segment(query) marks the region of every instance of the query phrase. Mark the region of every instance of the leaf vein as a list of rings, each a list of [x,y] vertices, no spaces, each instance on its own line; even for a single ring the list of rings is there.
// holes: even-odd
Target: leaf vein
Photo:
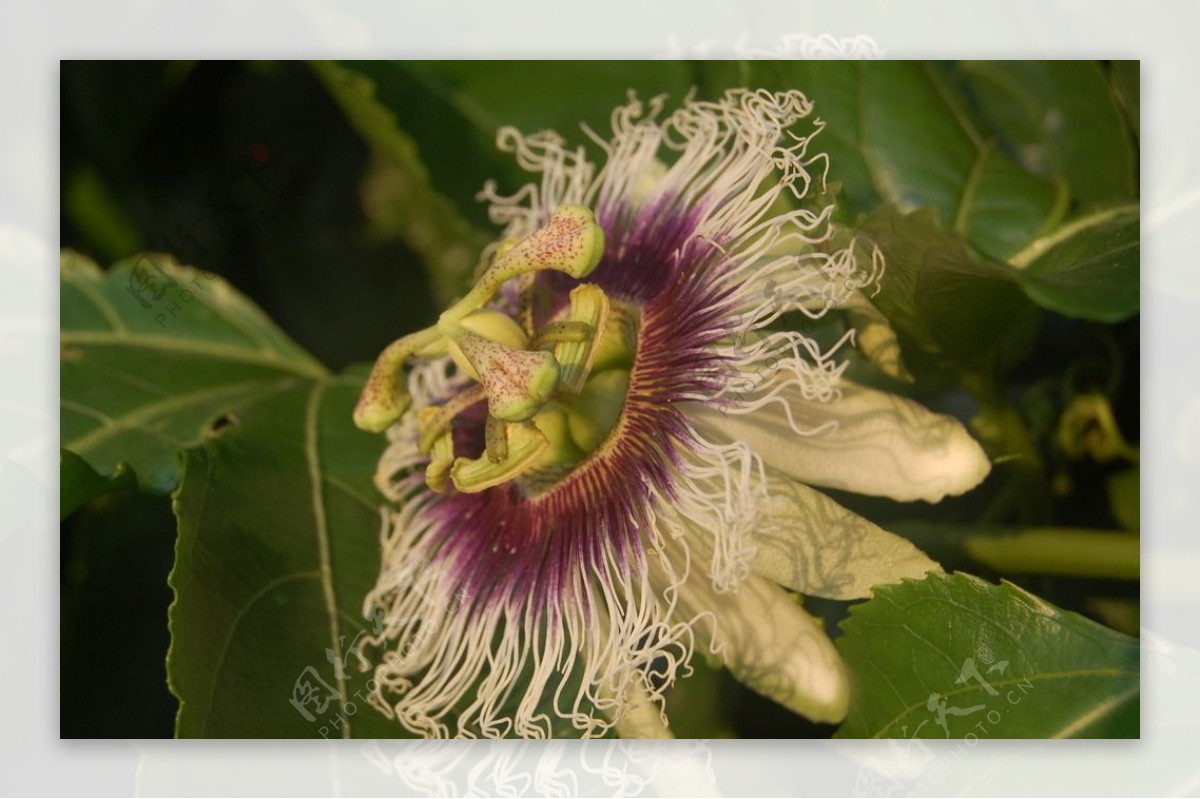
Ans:
[[[317,536],[321,583],[328,616],[332,650],[339,663],[344,661],[344,655],[342,651],[338,616],[339,612],[333,580],[331,551],[324,497],[324,488],[318,444],[318,426],[321,403],[326,387],[324,382],[317,382],[312,386],[306,411],[305,428],[305,451],[311,487],[314,521]],[[337,675],[338,689],[343,705],[349,701],[345,680],[340,670]],[[348,719],[342,726],[342,738],[347,739],[351,738],[350,723]]]
[[[140,334],[93,331],[63,331],[60,338],[61,344],[76,344],[92,346],[124,346],[134,349],[165,350],[173,354],[187,354],[236,361],[258,365],[293,373],[305,377],[324,377],[324,370],[306,362],[290,361],[280,357],[263,357],[258,350],[198,340]]]

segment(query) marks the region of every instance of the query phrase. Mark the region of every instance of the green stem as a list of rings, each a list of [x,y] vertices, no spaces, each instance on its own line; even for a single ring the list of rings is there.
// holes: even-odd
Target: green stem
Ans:
[[[962,542],[965,552],[975,560],[1001,573],[1045,574],[1080,577],[1137,580],[1140,575],[1140,538],[1127,532],[1058,527],[1032,527],[1001,535],[968,535]]]
[[[902,523],[895,525],[895,530],[937,559],[944,561],[949,566],[965,565],[965,559],[1003,574],[1049,575],[1138,581],[1140,574],[1140,540],[1135,532],[1051,526],[1012,527],[977,525],[965,529],[959,525]]]

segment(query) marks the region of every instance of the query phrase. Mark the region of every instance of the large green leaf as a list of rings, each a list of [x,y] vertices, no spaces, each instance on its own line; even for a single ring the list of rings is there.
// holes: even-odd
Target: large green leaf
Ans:
[[[1067,316],[1111,323],[1121,321],[1137,313],[1140,306],[1140,224],[1138,206],[1128,205],[1105,209],[1079,219],[1034,242],[1012,261],[1023,270],[1018,273],[1023,289],[1039,305]]]
[[[1053,225],[1064,210],[1061,187],[1020,167],[1007,153],[996,147],[991,132],[981,127],[971,115],[963,97],[936,65],[913,62],[764,61],[751,63],[736,78],[752,86],[801,90],[815,103],[815,114],[827,124],[814,146],[830,156],[830,178],[840,181],[851,212],[868,213],[883,203],[892,203],[906,212],[933,205],[942,224],[963,234],[974,246],[1000,259],[1017,251],[1040,232]],[[733,72],[726,71],[725,80],[735,79]]]
[[[1010,266],[971,253],[962,238],[941,227],[931,209],[904,215],[892,206],[885,206],[859,221],[859,232],[866,241],[878,246],[885,256],[887,266],[879,293],[871,298],[895,328],[939,362],[974,363],[994,351],[1034,308],[1020,291]]]
[[[491,133],[502,125],[512,125],[525,132],[552,128],[570,139],[581,137],[580,125],[586,125],[602,135],[607,133],[613,108],[626,103],[631,89],[644,99],[666,92],[677,101],[692,87],[692,68],[687,62],[662,60],[658,61],[453,61],[421,62],[414,66],[441,80],[473,124]]]
[[[371,672],[361,670],[352,649],[369,626],[362,613],[363,597],[377,578],[379,559],[379,498],[371,482],[382,439],[355,429],[350,416],[362,384],[359,377],[334,377],[300,383],[240,407],[240,422],[186,451],[184,480],[174,498],[180,529],[171,584],[177,595],[169,615],[172,640],[167,669],[172,689],[181,702],[176,731],[180,737],[382,737],[403,734],[403,729],[364,703]],[[331,657],[344,663],[340,677]]]
[[[80,456],[101,474],[113,473],[122,460],[132,467],[144,489],[166,493],[180,480],[176,450],[200,441],[222,425],[236,422],[235,408],[246,401],[280,391],[325,374],[324,367],[292,342],[258,309],[217,276],[177,264],[169,255],[148,254],[120,261],[106,274],[84,256],[66,251],[61,259],[61,361],[60,368],[61,438],[63,446]]]
[[[996,61],[960,63],[956,68],[976,109],[1000,138],[1004,146],[1034,173],[1065,180],[1072,196],[1085,208],[1129,200],[1136,196],[1136,155],[1119,107],[1099,63],[1088,61]]]
[[[838,645],[852,674],[851,708],[837,738],[964,738],[1137,737],[1139,733],[1139,641],[1052,606],[1010,584],[993,585],[966,575],[940,575],[878,588],[873,599],[852,608]]]
[[[63,439],[81,458],[64,451],[63,509],[107,487],[95,468],[111,472],[119,461],[129,461],[146,488],[162,491],[180,484],[174,500],[179,533],[171,582],[176,598],[170,613],[172,642],[167,675],[181,704],[176,731],[183,736],[341,736],[346,729],[373,736],[397,735],[403,730],[368,707],[360,695],[370,675],[359,671],[351,649],[363,628],[362,600],[377,576],[379,510],[372,474],[384,441],[355,429],[350,418],[362,378],[333,376],[283,334],[258,309],[223,282],[160,255],[120,262],[106,275],[83,257],[65,252],[62,265]],[[336,700],[306,705],[311,721],[290,701],[301,677],[313,686],[330,685]],[[338,681],[326,649],[346,663]],[[181,485],[179,450],[184,450]],[[323,703],[328,713],[312,712]]]

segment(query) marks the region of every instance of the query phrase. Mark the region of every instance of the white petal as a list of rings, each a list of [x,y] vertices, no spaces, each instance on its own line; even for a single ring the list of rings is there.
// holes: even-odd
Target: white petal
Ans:
[[[838,383],[842,398],[827,402],[803,398],[798,392],[784,389],[775,400],[746,413],[724,412],[700,403],[688,404],[686,414],[702,433],[718,441],[745,441],[769,466],[801,482],[905,501],[921,499],[935,503],[947,495],[957,495],[979,484],[990,470],[990,464],[981,447],[955,418],[932,412],[905,398],[842,381]]]
[[[904,578],[921,579],[928,571],[940,571],[940,567],[906,539],[888,532],[841,506],[820,492],[786,478],[773,477],[769,483],[769,496],[760,502],[754,541],[758,550],[751,568],[755,573],[801,593],[842,600],[869,597],[873,586],[898,582]]]
[[[856,331],[856,342],[859,349],[871,362],[885,374],[896,379],[911,383],[914,379],[904,364],[897,335],[887,320],[861,292],[855,292],[841,304],[840,308],[848,312],[848,316]]]
[[[682,610],[696,615],[696,645],[721,658],[734,677],[755,691],[814,721],[834,723],[842,721],[847,711],[849,692],[847,672],[839,654],[819,623],[801,609],[787,592],[767,580],[751,575],[734,591],[718,594],[712,590],[710,581],[702,574],[693,573],[679,588],[678,598]]]
[[[666,725],[664,713],[657,703],[653,700],[639,677],[630,681],[623,704],[623,714],[616,720],[616,731],[619,737],[629,739],[671,739],[675,738]]]

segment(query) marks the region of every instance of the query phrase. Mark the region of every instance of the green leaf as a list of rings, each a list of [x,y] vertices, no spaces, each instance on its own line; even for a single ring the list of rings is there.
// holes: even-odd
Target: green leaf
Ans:
[[[932,575],[924,580],[879,588],[872,600],[852,607],[838,645],[851,671],[852,689],[850,714],[835,736],[845,738],[989,738],[1135,737],[1139,734],[1140,658],[1139,641],[1052,606],[1007,582],[997,586],[964,574]]]
[[[901,62],[888,64],[884,69],[876,65],[860,67],[858,95],[861,149],[884,200],[910,211],[932,205],[939,209],[945,223],[951,223],[950,211],[957,207],[980,151],[969,130],[954,113],[928,65]]]
[[[485,181],[492,178],[511,186],[520,174],[511,156],[498,151],[495,145],[497,122],[487,116],[457,92],[451,83],[437,74],[434,67],[419,62],[383,61],[338,62],[339,69],[359,75],[373,87],[375,103],[394,117],[397,128],[413,144],[415,155],[427,170],[431,189],[448,198],[468,221],[481,231],[492,228],[485,207],[475,199]],[[351,116],[351,121],[376,150],[380,143],[365,132],[360,122]]]
[[[636,91],[640,98],[647,99],[665,93],[677,103],[687,93],[693,82],[691,65],[681,61],[502,61],[452,61],[420,62],[419,67],[427,70],[444,83],[475,124],[492,133],[502,125],[512,125],[524,132],[552,129],[571,139],[581,135],[580,126],[586,125],[602,135],[607,133],[613,109],[627,102],[629,90]]]
[[[997,133],[1003,145],[1032,173],[1065,180],[1073,197],[1087,208],[1129,200],[1136,196],[1136,157],[1125,123],[1099,63],[1086,61],[996,61],[961,63],[955,68],[980,116]]]
[[[1024,320],[1032,307],[1018,287],[1011,268],[999,262],[972,254],[960,237],[940,226],[931,208],[905,216],[893,206],[885,206],[860,221],[859,232],[864,239],[878,246],[885,256],[886,270],[879,294],[870,298],[896,329],[939,362],[968,363],[988,357]]]
[[[69,450],[60,449],[60,519],[65,519],[73,512],[96,498],[113,491],[136,488],[136,479],[126,463],[120,463],[112,476],[104,476],[96,472],[87,462]]]
[[[1113,323],[1129,318],[1138,312],[1140,305],[1140,225],[1138,207],[1134,205],[1105,209],[1077,220],[1036,241],[1011,261],[1018,268],[1028,263],[1018,274],[1022,286],[1031,299],[1044,307],[1070,317]]]
[[[814,143],[814,149],[829,154],[831,179],[842,181],[844,196],[852,212],[868,213],[883,203],[892,203],[907,212],[932,205],[942,223],[964,234],[978,249],[1000,259],[1012,254],[1061,216],[1065,199],[1058,185],[1021,169],[1007,153],[995,147],[992,133],[978,124],[957,89],[936,65],[911,62],[764,61],[747,64],[747,84],[774,89],[799,89],[814,102],[814,114],[827,124]]]
[[[1041,181],[1004,156],[994,147],[989,146],[982,151],[966,186],[954,227],[982,252],[999,259],[1006,259],[1029,244],[1032,236],[1048,229],[1062,218],[1068,200],[1065,184]]]
[[[177,596],[169,612],[172,643],[168,658],[169,685],[180,701],[176,732],[181,737],[394,737],[404,730],[364,703],[371,672],[361,670],[352,649],[370,625],[363,617],[362,600],[377,578],[380,559],[378,497],[371,480],[383,439],[355,429],[350,417],[363,381],[357,377],[334,377],[297,383],[240,408],[241,422],[185,452],[184,479],[174,498],[179,527],[175,565],[169,581]],[[327,701],[305,704],[296,688],[307,680]],[[341,680],[330,656],[345,663]]]
[[[180,481],[176,450],[200,441],[223,425],[238,422],[233,409],[250,399],[262,397],[325,374],[324,368],[283,334],[263,313],[217,276],[177,264],[169,255],[145,254],[118,262],[106,275],[86,257],[66,250],[61,259],[60,403],[62,443],[102,474],[113,472],[123,460],[133,468],[144,489],[166,493]]]
[[[120,262],[106,275],[82,256],[64,252],[62,268],[63,439],[83,457],[64,453],[64,509],[100,478],[93,469],[127,459],[148,489],[163,491],[180,484],[174,498],[179,533],[170,583],[176,594],[170,613],[172,647],[168,657],[168,679],[181,703],[176,732],[184,736],[338,737],[347,725],[358,734],[380,737],[402,734],[403,729],[364,704],[367,680],[350,651],[363,628],[362,601],[378,574],[380,502],[371,480],[384,440],[355,429],[350,418],[363,378],[359,375],[329,378],[322,366],[284,336],[257,308],[219,279],[157,255]],[[309,720],[290,702],[298,679],[310,665],[339,695],[326,712]],[[342,680],[335,679],[326,649],[347,660]]]

